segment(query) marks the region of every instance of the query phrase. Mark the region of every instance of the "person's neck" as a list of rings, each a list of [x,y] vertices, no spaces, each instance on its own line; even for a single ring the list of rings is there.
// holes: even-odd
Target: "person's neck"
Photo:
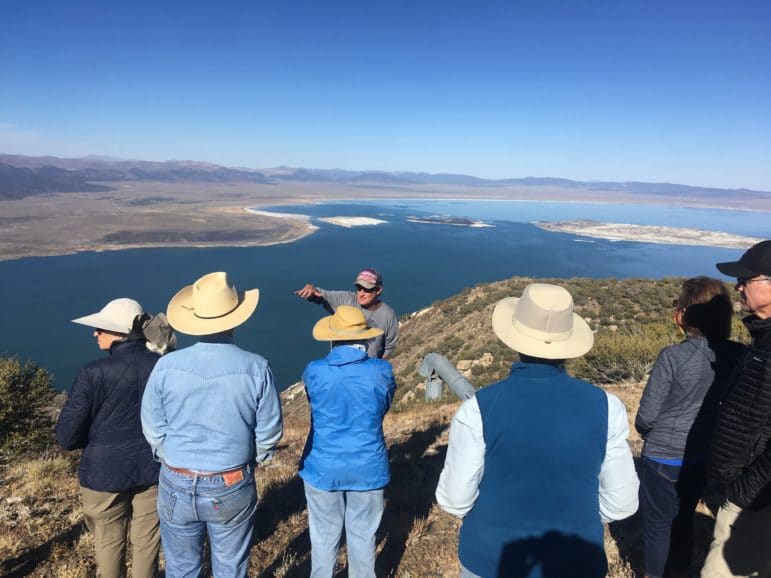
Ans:
[[[769,307],[762,308],[757,311],[752,312],[757,316],[755,317],[757,317],[761,319],[767,319],[771,318],[771,305],[767,306]]]
[[[365,310],[374,311],[380,306],[381,302],[379,299],[375,301],[366,306],[362,306],[362,308],[367,309]]]
[[[200,337],[199,341],[203,343],[233,343],[233,329],[226,331],[214,334],[205,335]]]

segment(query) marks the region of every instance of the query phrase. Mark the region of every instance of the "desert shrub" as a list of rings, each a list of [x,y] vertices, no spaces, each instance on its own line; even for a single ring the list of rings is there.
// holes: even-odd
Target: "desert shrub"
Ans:
[[[28,452],[42,449],[52,442],[53,419],[49,408],[55,395],[51,374],[31,362],[22,363],[15,357],[0,357],[0,456],[5,457],[17,456]]]
[[[735,315],[732,320],[731,339],[743,343],[748,344],[751,342],[751,338],[747,329],[743,322],[741,321],[742,315]]]
[[[617,331],[601,330],[596,334],[594,346],[590,352],[583,357],[570,361],[567,367],[574,376],[599,384],[607,384],[625,381],[640,381],[645,379],[650,371],[662,347],[678,342],[680,336],[674,323],[664,321],[639,326],[621,329]]]

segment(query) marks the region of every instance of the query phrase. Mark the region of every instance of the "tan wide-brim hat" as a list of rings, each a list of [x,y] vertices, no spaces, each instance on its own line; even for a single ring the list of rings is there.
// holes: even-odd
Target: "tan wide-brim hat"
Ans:
[[[573,311],[573,299],[567,290],[556,285],[537,283],[526,286],[520,298],[505,298],[496,304],[492,317],[493,330],[500,340],[513,350],[526,355],[546,359],[569,359],[582,356],[591,349],[594,339],[591,329],[584,319]]]
[[[361,310],[355,307],[341,305],[336,310],[334,314],[321,319],[315,324],[312,334],[317,341],[353,341],[370,339],[385,333],[382,329],[368,327],[366,319]]]
[[[181,289],[171,300],[167,308],[168,321],[175,330],[188,335],[209,335],[229,330],[242,324],[253,314],[259,300],[259,289],[238,292],[226,272],[216,272],[202,276],[194,284]]]

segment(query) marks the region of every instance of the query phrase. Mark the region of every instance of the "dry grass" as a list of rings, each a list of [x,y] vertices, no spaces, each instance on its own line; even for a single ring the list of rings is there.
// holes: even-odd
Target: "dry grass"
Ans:
[[[456,551],[460,522],[436,506],[433,495],[445,455],[449,423],[459,403],[423,403],[416,399],[414,407],[386,415],[384,425],[390,453],[392,480],[386,491],[386,509],[378,536],[378,575],[396,578],[413,578],[458,576],[458,565]],[[75,470],[76,456],[59,455],[43,460],[35,460],[6,467],[1,471],[0,546],[0,575],[76,578],[94,575],[93,542],[89,533],[82,533],[80,500]],[[308,576],[310,568],[310,544],[302,483],[297,474],[297,465],[309,426],[308,407],[299,387],[285,396],[285,434],[275,458],[257,471],[260,502],[249,570],[249,576],[291,578]],[[630,578],[641,575],[641,546],[639,516],[613,524],[606,531],[605,544],[609,562],[609,578]],[[696,563],[702,562],[711,534],[711,516],[704,508],[697,516]],[[617,384],[610,388],[626,405],[631,418],[637,410],[642,383]],[[339,576],[345,576],[345,549],[341,548]],[[630,440],[633,448],[639,449],[640,439],[633,433]]]

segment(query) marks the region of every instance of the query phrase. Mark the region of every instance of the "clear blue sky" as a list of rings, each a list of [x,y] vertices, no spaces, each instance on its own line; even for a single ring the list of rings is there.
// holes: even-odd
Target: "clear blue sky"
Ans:
[[[586,180],[638,180],[771,190],[771,1],[564,0],[496,1],[411,0],[133,1],[5,1],[0,22],[0,152],[34,155],[81,156],[92,154],[156,160],[187,159],[258,168],[282,165],[322,168],[401,170],[464,173],[488,178],[547,176]]]

